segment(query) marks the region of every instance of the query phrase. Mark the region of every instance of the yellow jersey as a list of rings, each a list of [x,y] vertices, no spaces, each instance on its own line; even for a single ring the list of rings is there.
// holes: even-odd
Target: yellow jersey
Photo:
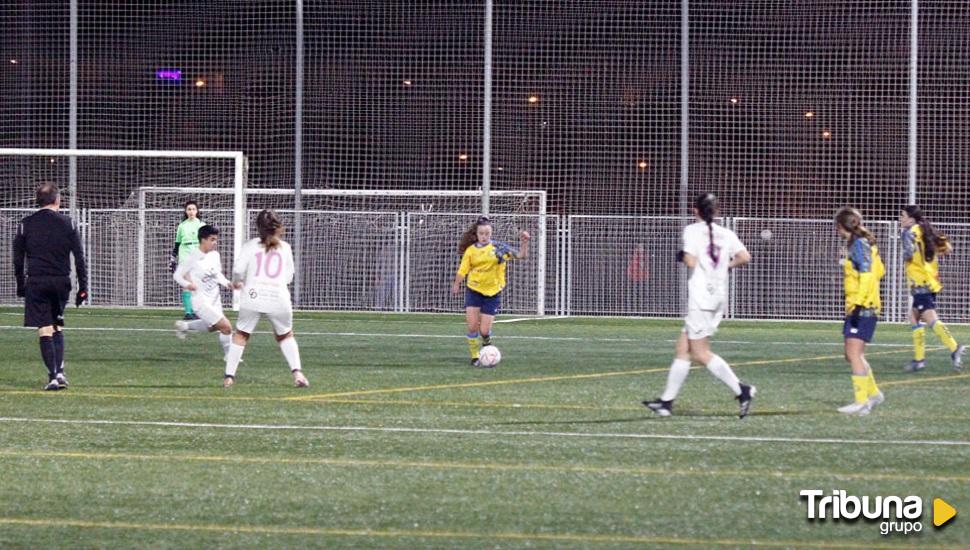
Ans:
[[[467,287],[486,296],[494,296],[503,290],[506,285],[506,269],[508,261],[515,258],[515,252],[509,245],[496,241],[491,241],[486,244],[475,243],[467,248],[464,253],[457,273],[463,277],[467,277],[466,282]]]
[[[918,224],[902,231],[902,242],[908,285],[911,291],[921,290],[925,292],[937,293],[943,288],[939,278],[938,254],[930,261],[926,260],[924,253],[924,245],[922,229]]]
[[[847,252],[848,257],[844,260],[844,284],[846,313],[851,312],[855,307],[860,306],[865,309],[872,309],[877,313],[881,310],[880,289],[880,281],[885,274],[885,268],[880,256],[876,245],[871,245],[866,238],[856,238],[849,244]]]

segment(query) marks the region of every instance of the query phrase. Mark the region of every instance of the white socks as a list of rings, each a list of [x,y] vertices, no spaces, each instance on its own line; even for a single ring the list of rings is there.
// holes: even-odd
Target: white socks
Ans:
[[[675,399],[689,372],[691,362],[688,360],[674,359],[670,367],[666,388],[660,399],[664,401],[671,401]]]
[[[298,346],[295,338],[291,336],[279,342],[280,349],[284,356],[289,366],[290,371],[302,370]]]
[[[232,339],[232,334],[226,334],[218,333],[218,338],[224,354],[224,359],[226,358]]]
[[[226,362],[225,375],[235,377],[237,369],[242,357],[244,346],[240,346],[230,342],[226,356]]]
[[[204,320],[198,319],[197,320],[189,321],[186,323],[188,331],[208,332],[210,327]]]
[[[728,364],[718,355],[712,353],[712,357],[706,366],[711,373],[729,387],[733,392],[736,397],[742,393],[741,392],[739,380]]]

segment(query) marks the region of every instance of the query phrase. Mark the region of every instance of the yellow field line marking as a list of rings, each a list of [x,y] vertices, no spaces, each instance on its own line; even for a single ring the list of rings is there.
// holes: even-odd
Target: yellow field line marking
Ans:
[[[294,401],[325,400],[329,398],[396,393],[445,389],[450,389],[543,382],[590,379],[662,372],[667,372],[668,367],[572,375],[522,378],[479,382],[402,387],[319,394],[285,398]],[[762,360],[732,363],[732,367],[770,365],[842,359],[843,354],[818,356],[805,358],[797,358]],[[910,351],[905,349],[870,353],[866,355],[877,355],[896,354]],[[703,367],[696,366],[691,369],[699,369]]]
[[[831,541],[813,541],[809,542],[765,539],[711,539],[625,535],[607,535],[572,533],[537,533],[407,530],[386,529],[380,530],[341,528],[291,527],[240,525],[117,522],[64,519],[41,519],[0,517],[0,524],[36,527],[68,527],[106,529],[176,531],[192,531],[230,533],[333,536],[376,538],[424,538],[506,540],[526,541],[530,540],[611,544],[623,543],[646,544],[707,546],[755,546],[869,549],[873,544],[860,544]],[[912,549],[912,545],[879,544],[879,548]]]
[[[338,466],[387,468],[521,472],[608,474],[642,476],[733,477],[775,478],[783,480],[790,478],[822,478],[905,481],[929,481],[970,483],[970,476],[946,476],[919,474],[908,474],[844,472],[801,470],[769,470],[747,469],[741,470],[719,469],[683,469],[607,466],[603,467],[545,464],[521,464],[479,463],[348,459],[259,457],[208,455],[153,455],[149,454],[41,451],[26,451],[7,449],[0,451],[0,458],[67,458],[91,460],[105,460],[110,459],[173,462],[212,462],[216,463]]]
[[[925,378],[915,378],[903,380],[898,380],[886,382],[878,382],[879,387],[889,386],[906,385],[937,381],[963,379],[970,377],[970,373],[966,374],[956,374],[933,377]]]

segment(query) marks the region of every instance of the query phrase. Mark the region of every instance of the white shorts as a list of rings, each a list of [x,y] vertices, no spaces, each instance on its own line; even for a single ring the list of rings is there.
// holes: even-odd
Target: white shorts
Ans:
[[[686,333],[689,340],[698,340],[712,336],[716,333],[718,327],[723,317],[724,313],[722,309],[713,310],[689,309],[685,321],[685,325],[683,331]]]
[[[292,322],[293,316],[292,309],[288,308],[282,308],[278,311],[270,312],[265,314],[273,326],[275,335],[282,335],[288,333],[292,330]],[[262,313],[252,309],[245,308],[241,308],[238,315],[236,325],[237,330],[251,334],[254,331]]]
[[[225,317],[222,307],[221,298],[214,302],[208,301],[201,298],[197,298],[193,293],[192,305],[194,313],[210,327],[212,327]]]

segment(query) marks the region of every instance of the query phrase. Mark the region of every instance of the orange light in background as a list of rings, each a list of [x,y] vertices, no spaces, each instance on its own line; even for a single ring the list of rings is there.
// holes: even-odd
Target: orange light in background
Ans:
[[[468,159],[468,155],[465,153],[460,153],[458,157],[458,160],[461,161],[467,161]]]
[[[822,134],[823,139],[831,139],[832,135],[831,131],[827,129],[823,129]]]
[[[504,171],[504,167],[500,166],[496,167],[497,171]]]
[[[205,80],[201,79],[197,79],[195,82],[195,86],[200,88],[205,86],[206,84]]]
[[[532,104],[538,103],[539,99],[538,95],[534,94],[533,94],[528,97],[527,101]]]
[[[807,111],[804,113],[804,117],[807,118],[813,118],[815,115],[816,114],[812,111]]]
[[[646,170],[648,166],[648,162],[644,160],[640,160],[638,163],[638,168],[641,170]]]
[[[733,104],[738,104],[740,100],[739,99],[738,97],[731,97],[729,101]]]
[[[16,59],[13,59],[13,58],[8,61],[12,64],[17,64],[20,62]]]
[[[403,80],[403,85],[406,86],[411,86],[412,84],[412,80],[408,79],[404,79],[406,80]]]

